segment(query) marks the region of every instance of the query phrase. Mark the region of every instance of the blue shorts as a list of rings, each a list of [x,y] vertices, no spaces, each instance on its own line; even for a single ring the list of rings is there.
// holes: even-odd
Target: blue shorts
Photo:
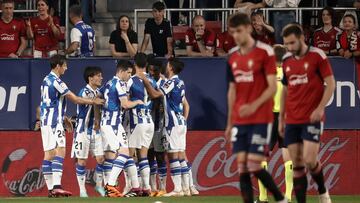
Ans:
[[[323,122],[316,122],[318,123],[314,123],[310,124],[311,123],[303,124],[286,124],[285,129],[285,135],[284,142],[286,146],[297,143],[302,143],[304,139],[305,140],[314,142],[319,143],[320,141],[320,136],[322,135],[323,131]]]
[[[231,133],[232,135],[231,141],[233,142],[233,153],[243,152],[252,153],[263,155],[265,151],[265,147],[269,144],[271,136],[272,124],[273,123],[269,123],[267,124],[258,124],[244,125],[240,125],[234,126]]]

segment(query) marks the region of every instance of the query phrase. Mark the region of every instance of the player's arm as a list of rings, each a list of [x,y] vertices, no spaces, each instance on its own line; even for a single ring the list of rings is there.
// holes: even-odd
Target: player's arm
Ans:
[[[69,47],[65,50],[64,51],[64,52],[66,55],[74,53],[79,48],[82,34],[81,33],[78,28],[73,28],[71,31],[70,37],[71,41],[71,43]]]
[[[244,104],[246,105],[241,106],[239,112],[241,117],[246,117],[252,114],[264,103],[270,99],[275,95],[277,87],[277,83],[276,76],[275,74],[270,74],[266,76],[266,79],[268,86],[263,92],[256,100],[249,104]]]
[[[154,89],[154,88],[150,82],[145,75],[145,74],[140,73],[140,77],[143,81],[145,87],[151,99],[153,99],[158,98],[163,96],[163,93],[161,91]]]
[[[79,47],[79,42],[72,42],[68,48],[68,50],[67,48],[64,52],[66,55],[74,53]]]
[[[189,114],[190,110],[190,106],[185,96],[183,99],[183,115],[186,120],[188,119]]]
[[[287,86],[285,85],[283,85],[281,94],[280,99],[280,105],[279,120],[278,127],[279,135],[282,137],[284,137],[285,121],[285,109],[287,93]]]
[[[193,46],[189,45],[187,45],[186,48],[187,55],[191,57],[196,57],[207,56],[201,52],[197,52],[193,51]]]
[[[148,46],[150,39],[150,34],[145,34],[144,38],[143,39],[141,47],[140,52],[144,53]]]
[[[235,102],[236,96],[236,91],[235,84],[232,80],[229,84],[227,95],[228,112],[227,117],[227,124],[225,132],[225,135],[228,141],[230,141],[231,135],[231,130],[233,126],[232,119],[232,115],[233,107]]]
[[[172,37],[168,37],[167,40],[167,51],[168,49],[167,57],[170,58],[173,54],[173,38]]]
[[[94,111],[94,115],[95,121],[94,126],[94,130],[99,130],[100,128],[101,113],[100,106],[98,105],[93,105]]]
[[[104,100],[96,97],[97,98],[92,99],[84,98],[76,96],[73,92],[69,91],[64,96],[72,102],[76,104],[85,105],[83,104],[94,105],[102,105],[104,104]]]
[[[58,24],[59,24],[58,22],[54,22],[54,20],[52,16],[49,16],[49,25],[53,33],[56,38],[59,38],[61,34],[60,29]]]
[[[335,80],[333,75],[331,75],[324,78],[325,85],[326,83],[324,94],[323,92],[322,98],[317,108],[312,113],[310,117],[310,122],[312,123],[321,121],[322,118],[324,114],[325,108],[326,106],[333,94],[335,89]]]
[[[132,101],[128,100],[128,97],[125,95],[119,98],[121,103],[121,107],[125,109],[130,109],[135,107],[135,106],[144,104],[144,102],[140,100]]]
[[[27,45],[27,39],[26,41],[25,37],[20,37],[20,45],[16,53],[17,56],[21,56],[24,50],[26,49]]]

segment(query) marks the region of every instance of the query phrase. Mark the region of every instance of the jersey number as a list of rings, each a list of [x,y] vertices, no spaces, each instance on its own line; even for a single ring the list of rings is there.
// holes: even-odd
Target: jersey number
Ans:
[[[75,141],[75,149],[78,150],[82,150],[82,142]]]
[[[45,106],[50,106],[51,100],[49,96],[49,87],[47,86],[42,86],[41,89],[42,101],[47,105]]]
[[[93,50],[94,47],[93,34],[92,32],[87,32],[88,37],[89,41],[89,50]]]

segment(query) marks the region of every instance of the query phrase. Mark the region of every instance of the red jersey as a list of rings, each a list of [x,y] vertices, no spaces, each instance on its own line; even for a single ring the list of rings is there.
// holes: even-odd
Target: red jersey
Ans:
[[[195,32],[192,28],[189,28],[186,32],[185,36],[185,40],[186,46],[192,46],[194,52],[200,52],[196,39]],[[202,39],[206,48],[209,49],[213,48],[215,45],[216,36],[215,33],[209,30],[205,29],[205,33],[203,34]]]
[[[55,37],[50,25],[49,24],[49,18],[45,19],[46,20],[41,20],[40,17],[36,17],[31,19],[31,24],[34,35],[34,49],[40,51],[48,51],[57,50],[58,48],[58,38]],[[59,22],[57,18],[53,18],[54,23],[56,27],[60,29]]]
[[[228,53],[230,49],[234,48],[236,45],[236,44],[233,37],[227,32],[229,31],[225,31],[217,36],[216,44],[217,48],[222,49],[227,53]]]
[[[315,31],[313,37],[313,46],[321,49],[326,52],[336,49],[336,38],[338,34],[341,34],[342,30],[336,27],[331,27],[333,28],[326,32],[322,29],[324,28],[320,28]]]
[[[349,36],[346,31],[343,31],[337,38],[337,49],[342,49],[352,51],[350,52],[356,51],[360,51],[360,32],[356,31],[353,31]]]
[[[275,40],[274,33],[268,32],[267,30],[263,30],[265,31],[261,34],[258,34],[254,31],[252,35],[254,39],[258,40],[264,43],[269,45],[273,45],[275,44]]]
[[[232,123],[236,125],[251,124],[258,124],[273,123],[273,98],[271,98],[260,106],[255,113],[247,117],[240,117],[239,110],[242,105],[251,103],[257,99],[265,90],[268,86],[266,75],[276,75],[276,66],[274,52],[271,46],[256,40],[256,44],[252,51],[245,55],[243,55],[239,52],[239,48],[233,51],[230,55],[228,61],[228,80],[235,83],[236,93],[236,99],[233,108],[232,119]]]
[[[310,123],[310,116],[312,113],[318,106],[322,98],[325,89],[324,82],[324,78],[333,75],[330,63],[325,53],[320,48],[310,47],[308,51],[301,59],[297,59],[289,53],[284,56],[283,69],[284,76],[283,79],[283,84],[287,86],[287,94],[285,110],[285,122],[288,124],[303,124]]]
[[[0,20],[0,57],[8,57],[8,55],[12,53],[16,54],[21,42],[21,37],[25,37],[26,33],[24,21],[15,19],[11,19],[13,20],[8,23],[6,23],[2,20]]]

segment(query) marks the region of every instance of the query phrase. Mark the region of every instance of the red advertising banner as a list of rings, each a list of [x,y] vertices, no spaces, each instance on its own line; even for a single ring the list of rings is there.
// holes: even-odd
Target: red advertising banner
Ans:
[[[41,174],[41,166],[43,155],[40,132],[20,132],[0,131],[0,167],[1,173],[0,192],[0,196],[47,196],[47,191],[43,177]],[[193,175],[195,184],[202,195],[239,195],[239,187],[235,156],[230,152],[230,147],[224,138],[222,132],[203,132],[194,131],[188,133],[187,144],[187,155],[192,164]],[[331,194],[347,195],[360,194],[360,188],[352,186],[360,181],[360,139],[360,131],[337,131],[326,131],[322,138],[322,142],[319,156],[324,166],[324,171],[326,179],[326,184],[329,189]],[[64,165],[64,173],[62,181],[64,187],[77,195],[79,191],[75,174],[74,162],[70,157],[70,153],[72,138],[69,133],[67,136],[67,154]],[[281,153],[279,150],[275,150],[269,160],[269,170],[272,175],[279,186],[284,190],[284,168],[282,164]],[[93,178],[95,164],[94,160],[88,162],[87,177],[87,188],[90,196],[97,196],[92,188],[94,184]],[[309,176],[309,189],[311,193],[315,193],[316,186]],[[254,188],[256,191],[257,185],[254,179]],[[123,180],[119,182],[123,185]],[[170,190],[171,184],[167,190]]]

